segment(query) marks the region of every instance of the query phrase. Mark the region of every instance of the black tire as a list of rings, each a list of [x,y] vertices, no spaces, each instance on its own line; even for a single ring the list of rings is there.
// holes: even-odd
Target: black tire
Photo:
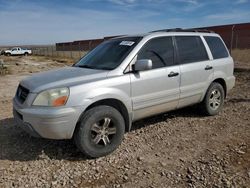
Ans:
[[[225,93],[224,89],[222,85],[216,82],[213,82],[209,87],[203,101],[201,105],[202,105],[202,109],[205,114],[211,116],[216,115],[222,110],[224,103]],[[217,99],[214,99],[215,98]]]
[[[88,157],[95,158],[107,155],[114,151],[121,144],[125,131],[125,124],[124,119],[117,109],[112,107],[103,105],[92,108],[85,113],[80,120],[80,121],[76,128],[74,135],[74,140],[76,144],[80,151],[84,153]],[[104,130],[105,123],[109,121],[108,128]],[[101,136],[103,138],[97,143],[97,142]],[[115,129],[115,133],[109,135],[108,133],[114,132]],[[107,137],[110,142],[109,144],[107,141]]]
[[[28,56],[28,53],[24,53],[24,56]]]
[[[10,53],[6,53],[6,56],[10,56],[11,54]]]

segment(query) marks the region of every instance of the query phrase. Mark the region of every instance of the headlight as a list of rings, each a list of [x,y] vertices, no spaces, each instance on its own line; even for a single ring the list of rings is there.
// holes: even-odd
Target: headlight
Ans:
[[[69,89],[67,88],[58,88],[56,89],[52,89],[44,91],[38,94],[38,95],[35,100],[34,99],[33,105],[38,106],[49,106],[56,107],[65,105],[68,99],[69,93]]]

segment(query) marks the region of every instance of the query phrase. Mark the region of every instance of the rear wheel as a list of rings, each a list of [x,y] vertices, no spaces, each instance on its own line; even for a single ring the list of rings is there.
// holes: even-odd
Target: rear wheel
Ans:
[[[123,118],[121,114],[115,108],[108,106],[97,106],[87,111],[81,119],[75,131],[74,139],[77,146],[86,156],[93,158],[104,156],[114,151],[121,143],[124,135],[125,129],[125,123]]]
[[[28,53],[24,53],[24,56],[28,56]]]
[[[10,53],[6,53],[6,56],[10,56],[11,54]]]
[[[206,115],[215,115],[219,113],[222,109],[224,104],[225,92],[222,85],[216,82],[213,82],[208,89],[204,99],[202,103],[202,107]]]

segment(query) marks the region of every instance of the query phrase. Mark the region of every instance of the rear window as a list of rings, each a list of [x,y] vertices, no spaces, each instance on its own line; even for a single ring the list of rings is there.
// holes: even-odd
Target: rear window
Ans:
[[[214,59],[218,59],[227,57],[229,56],[228,51],[227,51],[225,46],[222,41],[219,37],[207,36],[204,37],[209,47]]]
[[[209,59],[205,48],[201,39],[199,36],[175,36],[178,49],[179,60],[181,64],[183,64],[195,62],[204,61]]]

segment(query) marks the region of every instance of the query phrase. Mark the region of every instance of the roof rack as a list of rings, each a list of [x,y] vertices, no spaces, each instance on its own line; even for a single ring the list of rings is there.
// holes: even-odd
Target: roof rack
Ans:
[[[194,29],[186,29],[178,28],[175,28],[171,29],[165,29],[152,31],[149,33],[160,32],[202,32],[209,33],[213,33],[215,32],[210,30],[204,29],[198,29],[200,28]]]

